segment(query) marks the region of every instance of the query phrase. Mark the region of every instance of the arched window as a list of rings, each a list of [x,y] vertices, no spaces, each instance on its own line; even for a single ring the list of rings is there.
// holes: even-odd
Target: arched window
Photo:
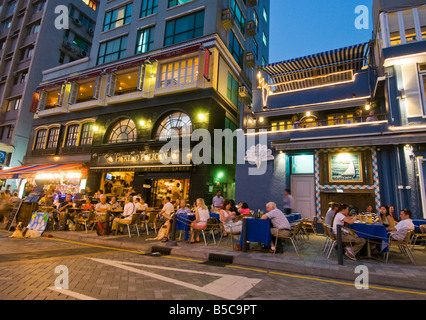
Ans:
[[[107,143],[112,144],[116,143],[135,142],[137,138],[137,129],[134,123],[131,119],[126,118],[119,121],[114,125],[110,132],[109,136],[107,140]]]
[[[163,119],[163,120],[159,126],[156,135],[157,140],[161,138],[163,139],[167,138],[167,139],[171,138],[173,130],[180,136],[186,136],[192,134],[192,123],[190,117],[186,114],[182,112],[174,112]]]

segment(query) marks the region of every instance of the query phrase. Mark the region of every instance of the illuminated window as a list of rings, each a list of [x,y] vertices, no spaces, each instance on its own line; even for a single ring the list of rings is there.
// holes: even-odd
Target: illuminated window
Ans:
[[[136,54],[140,54],[148,52],[153,50],[154,38],[154,27],[149,27],[138,31],[137,45],[136,50]]]
[[[36,141],[34,148],[34,150],[39,150],[44,149],[46,140],[47,130],[48,129],[42,129],[37,132]]]
[[[59,136],[60,128],[58,127],[54,128],[51,128],[49,131],[47,143],[47,149],[52,149],[57,147],[58,140]]]
[[[93,131],[94,123],[92,122],[88,122],[90,123],[84,123],[82,126],[82,128],[80,140],[80,146],[89,145],[93,144],[92,143],[93,137]]]
[[[199,58],[197,57],[188,59],[174,62],[162,65],[161,68],[160,84],[160,88],[171,86],[179,85],[187,83],[191,83],[198,80],[199,68]]]
[[[389,13],[388,16],[388,20],[390,36],[390,42],[391,46],[401,44],[401,37],[399,27],[398,14],[399,13],[395,12],[393,13]]]
[[[230,9],[231,7],[231,13],[232,11],[236,23],[243,35],[245,32],[245,19],[241,9],[238,4],[236,0],[231,0]]]
[[[118,143],[135,142],[137,138],[137,129],[134,122],[130,119],[123,119],[116,123],[110,132],[110,134],[108,138],[107,143],[111,144]]]
[[[92,9],[95,11],[96,11],[97,7],[97,1],[91,0],[81,0]]]
[[[166,117],[161,123],[157,131],[156,138],[162,140],[171,138],[172,134],[176,133],[177,135],[182,136],[187,136],[192,134],[192,122],[190,118],[187,114],[180,112],[175,112]]]
[[[229,73],[228,74],[227,92],[227,96],[229,100],[230,99],[232,103],[236,106],[238,105],[238,83],[236,79]]]
[[[65,146],[68,147],[72,147],[77,146],[78,136],[79,129],[79,125],[77,124],[73,124],[75,125],[69,125],[67,129],[66,139],[66,143]]]
[[[418,40],[417,39],[415,27],[413,10],[409,8],[409,10],[402,11],[404,27],[405,31],[406,43],[410,42]]]
[[[107,12],[105,15],[103,30],[104,31],[110,30],[121,26],[130,23],[131,16],[132,12],[132,3],[129,4],[114,10]]]

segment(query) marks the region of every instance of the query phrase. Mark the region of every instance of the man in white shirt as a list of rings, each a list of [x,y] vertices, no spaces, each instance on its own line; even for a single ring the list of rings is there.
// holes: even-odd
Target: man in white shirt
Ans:
[[[416,228],[415,227],[411,219],[412,213],[409,209],[405,209],[400,212],[400,217],[401,221],[400,222],[396,224],[394,228],[388,227],[386,231],[390,231],[392,239],[399,241],[401,241],[405,239],[406,235],[409,230],[413,230]]]
[[[125,203],[124,210],[121,218],[116,217],[113,221],[112,228],[112,230],[116,230],[117,226],[117,224],[130,224],[132,220],[132,216],[136,213],[136,207],[134,203],[132,202],[133,198],[130,196],[125,198]]]
[[[159,214],[160,216],[161,217],[167,220],[169,220],[174,212],[174,207],[172,203],[169,201],[171,201],[170,197],[165,197],[163,200],[163,207]]]
[[[97,218],[97,222],[102,223],[106,221],[106,216],[107,212],[111,210],[111,205],[106,202],[107,201],[107,197],[105,195],[101,195],[100,197],[100,201],[95,207],[95,211]]]
[[[221,208],[223,205],[224,200],[222,196],[221,197],[221,192],[220,189],[217,193],[217,195],[213,198],[212,203],[212,207],[215,208]]]
[[[273,228],[271,228],[271,233],[274,238],[278,235],[287,236],[287,237],[291,235],[291,226],[288,220],[283,212],[279,210],[274,202],[269,202],[266,206],[267,213],[262,216],[261,219],[270,219],[272,224]],[[277,253],[283,253],[283,247],[281,241],[277,241],[277,245],[276,252],[274,247],[274,243],[271,243],[271,249]]]

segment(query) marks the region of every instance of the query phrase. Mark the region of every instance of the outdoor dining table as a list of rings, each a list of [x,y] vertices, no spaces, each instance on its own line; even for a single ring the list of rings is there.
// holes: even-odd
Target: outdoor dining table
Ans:
[[[242,233],[240,239],[240,246],[243,252],[247,252],[247,241],[251,242],[255,242],[262,243],[269,247],[272,240],[270,220],[268,219],[262,219],[245,218],[243,221],[243,226]]]
[[[386,252],[389,250],[388,241],[388,236],[387,231],[385,226],[379,223],[368,224],[366,223],[355,223],[348,226],[357,233],[358,237],[366,239],[367,245],[367,258],[373,258],[371,254],[371,242],[376,242],[376,243],[381,241],[381,252]]]
[[[183,214],[177,214],[177,218],[176,231],[184,231],[185,236],[184,237],[184,241],[188,241],[191,222],[195,220],[195,214],[187,214],[181,213]],[[215,218],[219,220],[220,220],[220,214],[211,212],[210,214],[210,218]]]
[[[300,213],[292,213],[288,215],[286,215],[286,217],[290,224],[296,221],[301,219],[302,217]]]
[[[426,225],[426,220],[418,219],[412,219],[412,221],[415,227],[415,232],[419,233],[423,232],[420,229],[421,224],[422,225]]]

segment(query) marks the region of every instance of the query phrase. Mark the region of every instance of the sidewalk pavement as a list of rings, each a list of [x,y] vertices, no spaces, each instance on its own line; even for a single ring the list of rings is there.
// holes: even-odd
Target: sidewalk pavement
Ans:
[[[426,253],[423,246],[416,245],[412,251],[416,261],[416,265],[412,264],[409,258],[400,252],[398,248],[391,247],[388,264],[385,263],[383,254],[373,251],[373,255],[377,259],[359,259],[355,262],[344,257],[344,265],[338,265],[337,249],[332,253],[329,260],[322,251],[325,239],[323,235],[310,234],[309,239],[304,245],[298,257],[291,243],[286,241],[284,247],[284,254],[266,252],[256,243],[250,243],[250,250],[246,252],[232,250],[230,235],[223,239],[220,245],[215,245],[211,236],[206,236],[209,246],[205,246],[201,235],[199,243],[191,244],[179,239],[179,232],[175,243],[150,240],[157,236],[153,230],[148,236],[142,228],[139,238],[134,232],[131,238],[127,235],[118,235],[98,236],[95,231],[45,231],[44,236],[50,236],[54,239],[73,241],[90,245],[110,247],[125,250],[137,251],[146,254],[158,252],[176,257],[205,261],[211,261],[218,256],[226,260],[233,259],[226,264],[240,267],[261,270],[267,270],[271,272],[290,273],[308,277],[322,277],[340,281],[348,281],[352,282],[361,275],[365,275],[364,271],[356,271],[356,267],[362,265],[368,267],[369,285],[382,285],[417,290],[426,290]],[[215,242],[219,242],[218,235]],[[234,243],[238,242],[237,237]]]

